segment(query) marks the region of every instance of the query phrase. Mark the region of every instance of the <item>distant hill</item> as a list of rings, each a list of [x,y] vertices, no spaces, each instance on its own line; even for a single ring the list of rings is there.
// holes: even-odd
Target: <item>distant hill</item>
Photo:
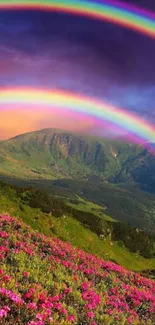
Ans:
[[[141,146],[129,143],[96,137],[80,135],[69,132],[52,129],[46,129],[17,136],[9,140],[0,142],[0,178],[16,184],[29,185],[37,186],[46,189],[55,194],[61,196],[70,197],[79,194],[88,200],[101,205],[106,206],[108,215],[119,220],[127,221],[137,227],[155,229],[155,156],[145,148]]]
[[[19,177],[56,179],[60,178],[87,179],[92,176],[96,176],[103,180],[107,180],[112,183],[133,182],[140,185],[144,189],[155,192],[155,157],[146,149],[140,146],[129,143],[93,137],[89,137],[83,136],[69,132],[51,129],[42,130],[17,136],[9,140],[0,142],[0,172],[5,173]]]

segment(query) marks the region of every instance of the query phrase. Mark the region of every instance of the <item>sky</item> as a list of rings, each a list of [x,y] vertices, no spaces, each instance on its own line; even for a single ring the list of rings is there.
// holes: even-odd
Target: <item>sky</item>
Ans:
[[[15,11],[13,12],[9,11],[0,11],[0,88],[7,88],[16,86],[33,87],[68,90],[101,99],[124,109],[135,113],[142,117],[147,121],[153,124],[155,123],[155,41],[145,36],[121,27],[116,26],[109,23],[63,14],[32,11]],[[103,131],[103,126],[93,124],[93,119],[89,118],[86,124],[86,118],[73,114],[67,114],[63,117],[60,112],[52,116],[46,109],[35,112],[30,108],[25,115],[23,107],[12,107],[12,113],[8,110],[0,110],[0,139],[5,139],[21,133],[47,127],[54,127],[68,129],[90,130],[94,131],[97,127],[101,133],[110,134],[117,134],[122,132],[117,130],[112,126],[107,127]],[[127,3],[131,3],[150,10],[155,13],[155,0],[126,0]]]

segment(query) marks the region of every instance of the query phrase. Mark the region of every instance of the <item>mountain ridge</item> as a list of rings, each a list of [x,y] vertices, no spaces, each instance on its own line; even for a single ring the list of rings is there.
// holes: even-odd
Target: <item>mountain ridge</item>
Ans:
[[[155,229],[155,205],[154,201],[155,187],[155,157],[144,147],[130,143],[98,137],[82,135],[76,133],[53,129],[44,129],[17,136],[0,143],[0,179],[7,179],[20,185],[23,183],[44,188],[50,192],[65,196],[77,195],[82,192],[82,196],[88,200],[100,205],[108,207],[107,212],[110,217],[130,222],[137,227]]]
[[[155,156],[142,146],[118,140],[107,139],[96,136],[89,136],[83,135],[69,131],[48,128],[15,136],[11,139],[0,142],[0,173],[11,171],[12,174],[19,176],[19,170],[16,171],[14,164],[21,165],[22,173],[22,177],[37,177],[41,177],[49,179],[63,178],[63,177],[87,179],[93,175],[99,176],[103,180],[113,183],[124,183],[128,182],[139,185],[142,189],[155,193]],[[41,171],[35,166],[36,160],[41,166]],[[26,171],[23,167],[24,161],[27,166]],[[31,166],[28,166],[29,162]]]
[[[106,168],[109,169],[107,165],[105,169],[105,165],[106,163],[114,165],[110,167],[114,167],[115,162],[118,160],[118,154],[120,157],[124,149],[126,152],[127,156],[137,150],[142,150],[140,146],[136,146],[133,144],[120,143],[119,141],[114,141],[107,139],[103,139],[99,137],[80,135],[78,133],[68,132],[56,129],[45,129],[37,131],[26,133],[27,134],[20,135],[0,143],[0,151],[2,157],[3,151],[6,157],[6,153],[13,158],[15,158],[18,160],[22,160],[19,158],[26,158],[26,154],[30,157],[37,152],[38,153],[50,154],[50,157],[48,154],[48,159],[52,161],[53,155],[57,164],[57,159],[67,159],[67,164],[72,163],[71,160],[75,159],[74,166],[77,162],[83,164],[83,167],[87,167],[91,168],[91,175],[93,171],[94,172],[105,173],[105,177],[113,176],[111,171],[109,170],[107,175],[105,172]],[[119,169],[119,166],[116,167]]]

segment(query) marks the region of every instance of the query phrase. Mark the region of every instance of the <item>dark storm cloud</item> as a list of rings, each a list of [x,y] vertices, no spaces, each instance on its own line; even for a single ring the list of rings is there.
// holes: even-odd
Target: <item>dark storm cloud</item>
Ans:
[[[100,72],[104,73],[106,65],[107,74],[112,74],[112,78],[116,77],[119,82],[128,84],[128,83],[150,84],[155,83],[154,63],[155,51],[155,41],[144,36],[119,27],[114,26],[111,24],[75,17],[71,17],[62,14],[56,15],[51,13],[31,12],[32,13],[25,12],[20,14],[20,20],[18,13],[16,15],[17,19],[9,17],[8,22],[4,15],[1,20],[6,23],[2,29],[0,24],[0,34],[1,44],[12,47],[31,55],[38,54],[42,55],[47,52],[52,55],[56,48],[61,49],[61,53],[62,58],[66,56],[73,59],[77,65],[85,62],[85,57],[89,57],[87,65],[91,64],[90,69],[94,70],[99,68]],[[69,50],[64,50],[67,46]],[[14,32],[14,38],[12,36]]]
[[[150,11],[154,11],[155,13],[155,4],[154,0],[126,0],[122,2],[126,3],[124,2],[134,4],[136,6],[144,8]]]

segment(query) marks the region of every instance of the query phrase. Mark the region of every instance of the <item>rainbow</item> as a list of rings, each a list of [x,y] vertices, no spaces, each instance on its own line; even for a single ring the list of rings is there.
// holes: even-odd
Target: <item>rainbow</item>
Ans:
[[[0,0],[0,10],[17,10],[21,9],[36,10],[43,10],[60,12],[69,14],[82,16],[95,19],[109,22],[135,31],[143,34],[151,38],[155,38],[155,14],[151,13],[147,11],[136,7],[132,5],[127,5],[117,1],[105,0],[94,1],[96,0]]]
[[[151,142],[155,140],[155,129],[138,116],[125,111],[121,109],[108,104],[100,100],[70,92],[55,90],[50,90],[26,88],[14,88],[6,89],[0,88],[0,111],[7,109],[9,105],[17,105],[17,107],[23,107],[19,109],[28,109],[30,106],[32,111],[36,109],[37,112],[37,107],[42,107],[42,111],[43,110],[48,107],[51,111],[54,110],[61,110],[65,112],[66,109],[71,112],[75,112],[79,114],[83,114],[86,116],[95,118],[102,122],[106,122],[116,126],[126,131],[138,140],[142,141],[143,143],[147,142]]]

